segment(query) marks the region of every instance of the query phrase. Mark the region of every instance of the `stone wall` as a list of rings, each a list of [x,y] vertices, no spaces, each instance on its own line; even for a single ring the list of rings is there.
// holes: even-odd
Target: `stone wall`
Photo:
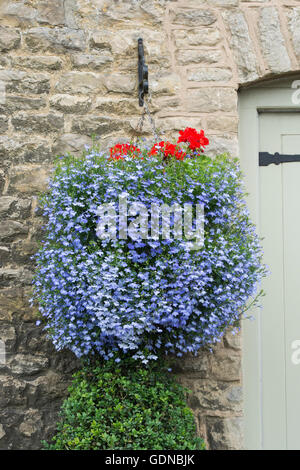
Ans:
[[[47,438],[51,433],[72,372],[76,367],[76,361],[70,354],[56,354],[35,323],[35,312],[28,304],[33,266],[31,258],[41,237],[41,215],[35,211],[37,194],[44,189],[54,156],[67,151],[79,153],[94,134],[103,147],[134,134],[141,111],[137,99],[137,37],[143,36],[150,73],[150,86],[152,93],[152,106],[159,129],[170,137],[185,125],[205,129],[211,141],[209,154],[228,151],[237,156],[237,86],[262,78],[300,69],[300,1],[268,0],[247,1],[231,0],[26,0],[13,1],[0,0],[0,217],[0,337],[6,342],[7,362],[0,369],[0,449],[39,449],[41,438]],[[236,449],[242,447],[242,412],[241,357],[239,338],[228,334],[213,354],[203,352],[198,358],[188,358],[179,365],[178,373],[181,380],[193,390],[190,404],[196,415],[200,433],[206,437],[209,448]],[[144,135],[151,135],[149,125]]]

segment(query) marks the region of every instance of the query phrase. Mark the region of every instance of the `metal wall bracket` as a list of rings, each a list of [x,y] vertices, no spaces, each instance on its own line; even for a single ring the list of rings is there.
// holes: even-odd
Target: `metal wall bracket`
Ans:
[[[144,39],[140,38],[138,40],[138,67],[139,89],[139,106],[144,106],[144,97],[146,93],[147,95],[149,90],[148,79],[148,67],[145,63],[144,53],[143,40]]]
[[[267,152],[260,152],[259,155],[259,166],[269,166],[267,165],[273,164],[278,165],[282,163],[293,162],[300,162],[300,155],[292,155],[280,154],[277,152],[273,154],[271,154]]]

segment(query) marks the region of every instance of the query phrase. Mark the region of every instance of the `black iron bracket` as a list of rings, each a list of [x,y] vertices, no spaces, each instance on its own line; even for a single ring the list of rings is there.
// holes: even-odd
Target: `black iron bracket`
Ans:
[[[273,164],[278,165],[282,163],[293,162],[300,162],[300,155],[294,155],[280,154],[277,152],[273,154],[271,154],[267,152],[260,152],[259,155],[259,166],[267,166]]]
[[[144,106],[144,97],[146,93],[147,95],[149,90],[148,79],[148,67],[145,63],[144,53],[143,40],[144,39],[140,38],[138,40],[138,68],[139,90],[139,106]]]

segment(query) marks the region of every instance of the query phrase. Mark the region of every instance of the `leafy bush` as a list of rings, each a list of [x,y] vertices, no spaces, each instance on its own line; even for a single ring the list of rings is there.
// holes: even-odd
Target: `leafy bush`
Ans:
[[[236,325],[245,309],[248,298],[255,295],[256,286],[263,275],[260,246],[246,209],[238,164],[225,155],[211,159],[194,150],[187,154],[172,144],[162,143],[160,147],[118,146],[107,156],[93,150],[79,160],[68,156],[58,163],[51,182],[49,194],[44,198],[44,213],[48,218],[45,241],[37,257],[38,270],[35,279],[35,294],[48,331],[57,349],[69,348],[78,356],[102,355],[106,360],[114,356],[118,362],[124,353],[146,362],[165,354],[182,355],[187,352],[196,352],[204,345],[211,344],[218,340],[228,326]],[[172,205],[177,202],[180,206],[202,204],[205,208],[205,245],[199,251],[191,251],[186,240],[170,239],[110,240],[97,238],[98,208],[100,204],[113,203],[117,210],[119,195],[126,191],[129,203],[142,202],[150,209],[151,203]],[[128,217],[128,223],[136,220],[133,215]]]
[[[63,404],[61,421],[58,426],[57,433],[50,444],[45,444],[45,448],[55,450],[189,450],[204,449],[203,441],[195,436],[195,423],[192,413],[185,404],[185,390],[173,380],[170,374],[142,368],[134,369],[134,365],[128,361],[122,362],[122,368],[109,360],[105,365],[93,368],[85,369],[76,374],[74,382],[70,389],[70,396]]]

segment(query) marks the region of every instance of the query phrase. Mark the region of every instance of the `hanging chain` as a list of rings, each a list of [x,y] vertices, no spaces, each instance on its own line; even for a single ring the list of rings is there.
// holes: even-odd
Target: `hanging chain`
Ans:
[[[136,129],[138,133],[141,133],[143,129],[145,119],[146,115],[148,119],[150,124],[151,128],[155,141],[156,142],[157,142],[161,139],[157,129],[156,130],[155,122],[150,110],[149,105],[151,105],[152,100],[152,96],[149,92],[149,98],[144,97],[144,100],[143,113],[139,121]]]
[[[141,133],[143,128],[145,116],[146,114],[146,110],[144,105],[143,107],[143,112],[141,117],[139,121],[136,129],[137,133]]]

